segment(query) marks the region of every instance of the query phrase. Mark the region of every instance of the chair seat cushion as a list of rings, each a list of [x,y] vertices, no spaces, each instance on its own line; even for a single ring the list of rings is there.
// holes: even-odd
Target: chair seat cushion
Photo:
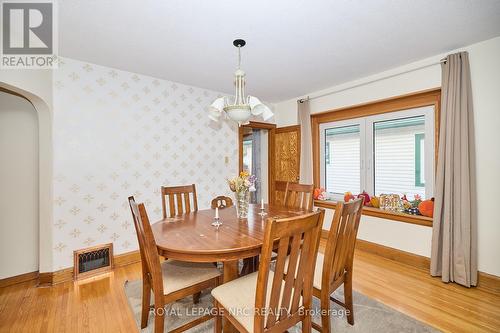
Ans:
[[[211,293],[214,298],[249,332],[254,332],[255,301],[258,273],[258,271],[247,275],[224,284],[213,289]],[[269,271],[266,299],[266,309],[269,305],[270,297],[274,275],[273,271]],[[285,283],[283,281],[281,288],[281,292],[283,293]],[[299,304],[302,305],[302,297],[300,297]],[[267,313],[266,311],[265,320],[267,319]]]
[[[169,259],[161,263],[161,267],[163,278],[163,284],[164,294],[168,294],[182,289],[214,278],[220,276],[221,272],[211,263],[198,263],[186,262]]]

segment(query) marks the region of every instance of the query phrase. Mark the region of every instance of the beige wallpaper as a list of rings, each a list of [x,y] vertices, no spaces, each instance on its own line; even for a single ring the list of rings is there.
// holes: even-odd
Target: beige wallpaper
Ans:
[[[225,179],[237,172],[237,126],[223,121],[219,126],[211,125],[204,110],[220,93],[172,82],[68,59],[64,59],[54,74],[54,115],[53,124],[54,158],[54,223],[53,233],[54,249],[54,270],[71,266],[73,250],[110,242],[114,243],[115,255],[137,249],[137,243],[134,229],[126,199],[130,195],[136,196],[136,200],[145,202],[151,220],[156,222],[161,216],[161,197],[159,191],[161,185],[197,184],[199,208],[208,208],[212,197],[229,193]],[[225,163],[226,155],[230,160]]]

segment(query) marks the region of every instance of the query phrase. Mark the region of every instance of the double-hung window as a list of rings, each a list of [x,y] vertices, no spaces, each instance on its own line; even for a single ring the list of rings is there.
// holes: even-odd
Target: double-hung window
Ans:
[[[322,185],[333,200],[340,200],[346,191],[356,194],[366,191],[371,195],[390,194],[406,194],[410,200],[417,194],[424,198],[431,198],[433,191],[434,163],[434,106],[429,106],[416,108],[351,119],[320,124],[320,178]]]

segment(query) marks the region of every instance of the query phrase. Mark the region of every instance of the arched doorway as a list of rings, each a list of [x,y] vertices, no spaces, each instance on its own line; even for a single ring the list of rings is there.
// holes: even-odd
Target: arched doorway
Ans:
[[[2,214],[0,226],[0,279],[39,271],[39,195],[38,186],[39,182],[38,161],[38,122],[36,110],[28,100],[18,95],[4,90],[0,90],[0,155],[2,159],[0,166],[0,210]]]
[[[2,76],[6,81],[0,82],[0,92],[6,93],[25,100],[29,104],[31,104],[31,112],[35,111],[35,118],[37,119],[38,131],[36,146],[38,154],[37,164],[38,174],[37,195],[34,196],[38,199],[38,240],[32,242],[38,245],[38,268],[39,272],[52,272],[52,205],[53,201],[52,196],[52,132],[51,101],[51,91],[46,84],[40,86],[44,88],[43,90],[38,87],[44,80],[38,80],[38,75],[31,75],[30,72],[25,75],[9,72],[11,74]],[[23,251],[23,244],[21,243],[14,248],[10,248],[8,252],[19,251]],[[0,223],[8,223],[4,217],[0,217]],[[18,87],[25,86],[34,88],[27,90]],[[5,157],[6,156],[2,156],[2,162]],[[44,101],[48,98],[48,102]]]

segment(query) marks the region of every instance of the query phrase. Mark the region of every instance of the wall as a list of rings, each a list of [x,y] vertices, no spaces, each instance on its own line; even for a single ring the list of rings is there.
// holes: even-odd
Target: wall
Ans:
[[[0,155],[2,159],[0,166],[0,211],[2,211],[2,221],[0,225],[0,279],[30,272],[38,271],[39,264],[38,249],[39,236],[38,231],[39,226],[38,191],[38,125],[37,114],[32,104],[25,99],[15,95],[0,91]]]
[[[500,36],[493,39],[472,45],[459,50],[450,50],[450,53],[465,50],[469,51],[470,60],[474,110],[478,217],[478,270],[500,276],[500,262],[497,257],[500,252],[500,225],[496,210],[500,180],[500,150],[491,143],[499,141],[500,113]],[[441,86],[441,70],[439,64],[433,65],[446,55],[441,54],[411,64],[321,91],[308,94],[312,97],[331,91],[339,91],[331,95],[311,100],[311,112],[316,113],[419,91]],[[431,228],[413,225],[364,216],[360,227],[359,238],[425,256],[430,256]],[[277,124],[283,126],[297,124],[296,111],[296,98],[275,104]],[[416,70],[415,69],[423,66],[427,67]],[[372,82],[381,78],[387,79]],[[326,222],[325,227],[330,225]]]
[[[54,270],[71,266],[73,250],[104,243],[114,242],[115,254],[136,250],[138,246],[127,200],[128,195],[134,195],[137,201],[145,202],[151,222],[161,218],[161,204],[160,187],[195,183],[197,187],[199,208],[208,208],[212,198],[218,195],[231,195],[225,179],[235,174],[238,168],[237,153],[237,126],[224,121],[217,125],[211,124],[206,116],[205,107],[221,94],[216,92],[64,58],[63,62],[54,73],[54,163],[53,240]],[[229,157],[229,163],[225,163],[225,157]]]

